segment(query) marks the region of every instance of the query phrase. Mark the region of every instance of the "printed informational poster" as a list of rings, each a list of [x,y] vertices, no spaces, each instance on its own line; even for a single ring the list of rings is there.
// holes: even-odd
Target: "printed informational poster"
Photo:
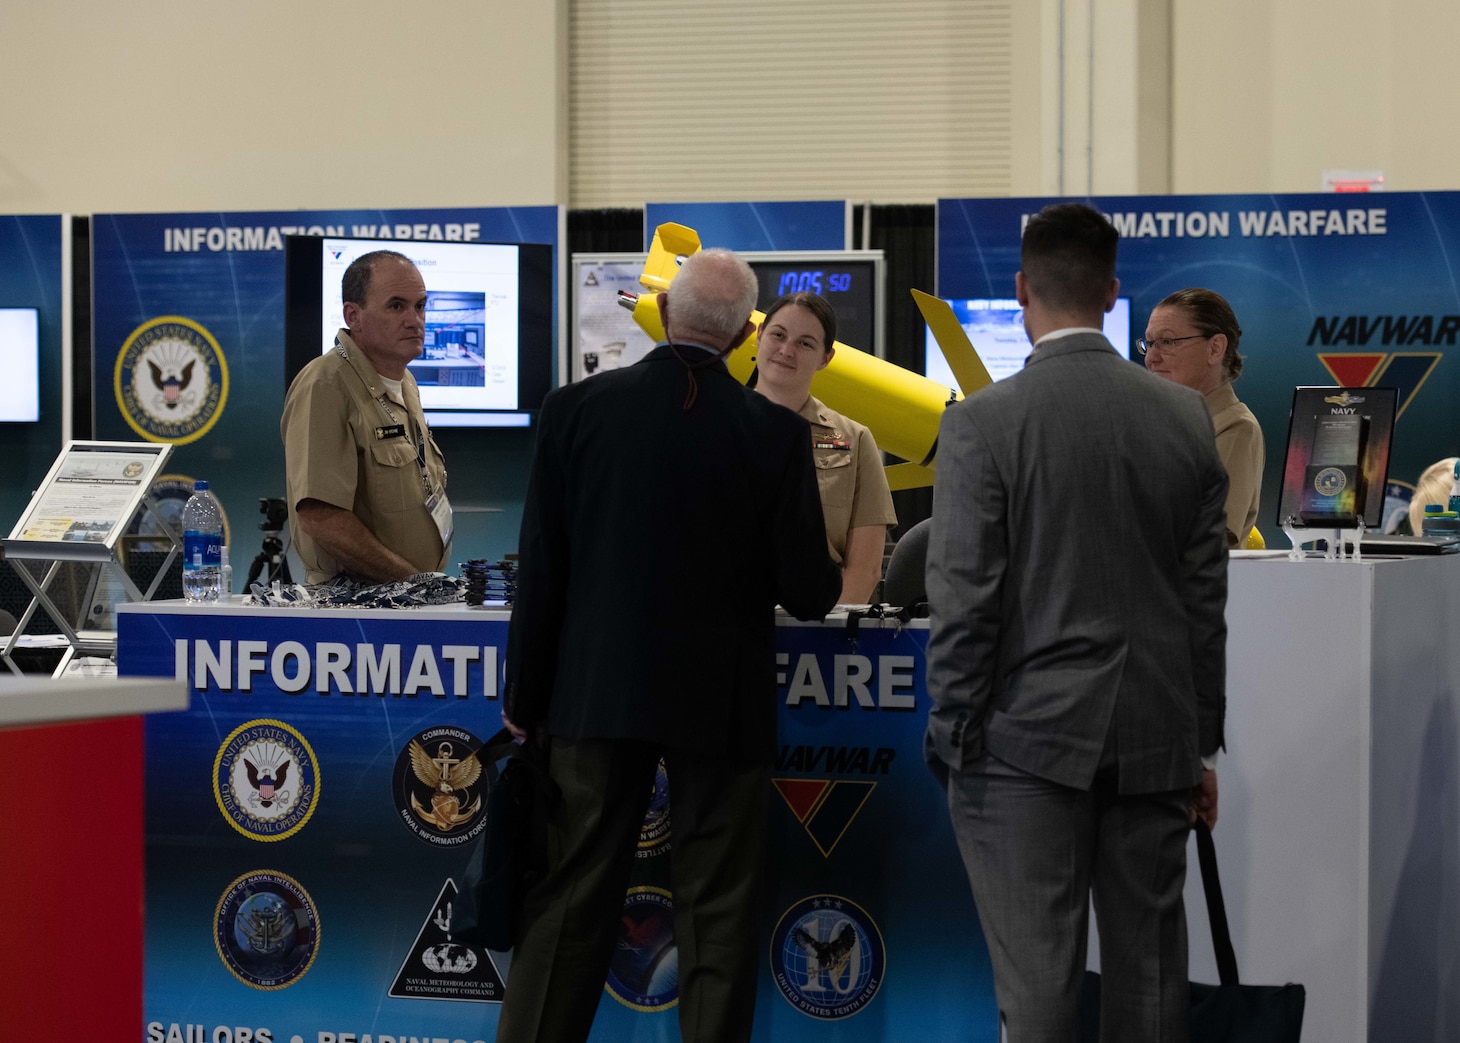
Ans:
[[[629,366],[645,356],[654,346],[654,341],[634,322],[631,310],[620,305],[618,295],[621,290],[636,294],[643,292],[639,282],[647,255],[641,254],[600,255],[574,255],[572,267],[575,344],[572,362],[572,379],[577,380],[597,372]]]
[[[62,453],[8,539],[25,543],[80,543],[113,546],[124,527],[140,509],[152,482],[172,450],[167,445],[88,442],[73,442]],[[6,547],[12,555],[22,548]]]

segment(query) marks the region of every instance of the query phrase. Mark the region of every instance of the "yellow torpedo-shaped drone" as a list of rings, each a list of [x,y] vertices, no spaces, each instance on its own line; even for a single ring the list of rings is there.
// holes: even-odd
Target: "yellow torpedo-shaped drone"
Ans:
[[[838,341],[833,359],[812,379],[811,393],[831,408],[869,427],[879,448],[908,462],[887,467],[888,482],[895,491],[931,485],[940,419],[947,406],[963,397],[958,391]],[[702,248],[695,230],[668,222],[657,227],[640,281],[646,294],[620,293],[620,304],[632,309],[635,322],[656,342],[665,339],[656,298],[669,287],[683,259]],[[991,383],[991,378],[950,307],[940,299],[914,290],[913,296],[966,395]],[[731,374],[746,383],[755,366],[756,338],[754,333],[725,359]],[[750,318],[758,328],[765,316],[758,310]]]

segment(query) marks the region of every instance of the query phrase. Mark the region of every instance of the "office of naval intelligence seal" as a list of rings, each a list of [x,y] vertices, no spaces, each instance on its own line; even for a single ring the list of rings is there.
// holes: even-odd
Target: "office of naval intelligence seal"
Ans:
[[[198,322],[179,316],[160,316],[140,325],[128,336],[117,357],[113,384],[119,409],[129,426],[142,437],[153,442],[189,443],[205,435],[220,416],[227,399],[229,380],[225,358],[214,336]]]
[[[320,925],[316,906],[310,895],[290,876],[271,870],[256,870],[236,878],[223,893],[215,910],[214,939],[219,956],[232,974],[249,987],[265,991],[281,990],[297,982],[309,970],[318,952]]]
[[[222,814],[236,830],[251,839],[266,842],[282,840],[299,831],[312,816],[319,797],[319,767],[314,752],[301,733],[279,719],[256,719],[241,725],[227,736],[214,759],[213,780],[215,797]]]
[[[836,1020],[856,1014],[874,999],[885,977],[885,949],[880,930],[865,910],[844,897],[820,893],[803,899],[785,911],[774,931],[770,954],[773,977],[783,997],[805,1015],[825,1020]]]

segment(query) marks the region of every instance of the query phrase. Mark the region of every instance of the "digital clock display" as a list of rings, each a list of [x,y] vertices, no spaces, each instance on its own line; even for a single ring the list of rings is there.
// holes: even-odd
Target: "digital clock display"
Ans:
[[[824,270],[803,270],[799,271],[787,271],[781,275],[778,288],[778,296],[799,292],[812,292],[821,295],[847,292],[851,289],[852,277],[849,272],[828,272]]]
[[[870,353],[875,349],[876,316],[875,311],[876,281],[875,262],[870,259],[827,262],[815,260],[794,262],[757,260],[749,261],[759,281],[758,308],[762,311],[778,297],[798,292],[811,292],[825,297],[835,310],[837,321],[837,340]]]

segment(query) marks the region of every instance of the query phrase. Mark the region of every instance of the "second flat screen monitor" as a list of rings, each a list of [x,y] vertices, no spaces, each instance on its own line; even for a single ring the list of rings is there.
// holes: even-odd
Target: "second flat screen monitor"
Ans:
[[[1014,299],[971,299],[948,301],[993,380],[999,381],[1021,370],[1032,348],[1023,327],[1022,308]],[[1103,332],[1117,352],[1126,358],[1130,358],[1130,298],[1121,297],[1104,319]],[[932,333],[927,330],[925,349],[925,376],[956,389],[958,384]]]
[[[342,321],[341,278],[351,262],[364,253],[382,249],[404,252],[416,264],[428,289],[422,354],[407,366],[418,386],[422,406],[432,426],[527,426],[528,411],[538,409],[548,386],[551,361],[551,247],[546,245],[391,241],[291,236],[286,243],[286,380],[290,381],[310,359],[330,350]]]

